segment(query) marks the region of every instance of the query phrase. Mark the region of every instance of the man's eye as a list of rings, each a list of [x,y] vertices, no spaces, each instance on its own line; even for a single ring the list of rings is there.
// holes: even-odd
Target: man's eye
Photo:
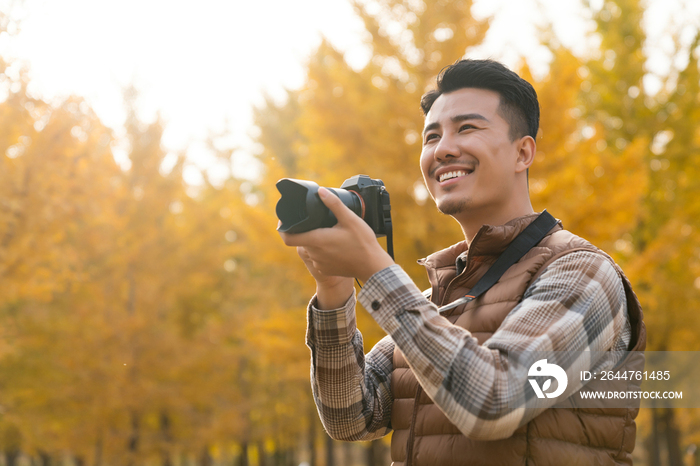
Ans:
[[[470,124],[465,124],[460,127],[459,131],[463,131],[469,129],[474,129],[475,127],[474,125]]]
[[[439,136],[439,135],[435,133],[432,133],[425,136],[425,141],[426,143],[433,139],[438,138]]]

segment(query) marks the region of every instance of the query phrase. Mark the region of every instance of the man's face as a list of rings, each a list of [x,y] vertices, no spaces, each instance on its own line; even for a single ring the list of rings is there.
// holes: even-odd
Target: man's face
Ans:
[[[506,209],[514,193],[516,174],[522,171],[517,165],[519,150],[519,139],[511,141],[509,135],[509,124],[498,112],[500,97],[497,92],[481,89],[465,88],[441,95],[436,99],[425,119],[421,160],[421,168],[426,185],[439,210],[459,220],[469,215]]]

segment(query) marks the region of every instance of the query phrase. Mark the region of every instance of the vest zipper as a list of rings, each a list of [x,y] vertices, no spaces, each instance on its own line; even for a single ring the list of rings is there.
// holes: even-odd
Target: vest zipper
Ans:
[[[482,226],[475,236],[472,240],[471,244],[468,249],[467,255],[465,261],[465,266],[461,274],[455,276],[448,284],[438,306],[441,306],[445,304],[444,301],[449,295],[450,288],[455,281],[459,278],[465,275],[470,266],[473,261],[473,245],[477,243],[482,235],[483,236],[486,226]],[[455,312],[453,308],[447,316],[451,315]]]
[[[420,398],[423,390],[421,386],[419,385],[416,391],[411,421],[410,425],[408,438],[406,448],[406,461],[405,466],[413,466],[413,451],[415,436],[415,428]]]
[[[440,298],[438,306],[443,306],[449,304],[445,302],[449,298],[451,291],[451,286],[461,279],[463,280],[467,273],[468,266],[471,262],[469,256],[467,264],[462,272],[451,279],[446,288],[443,294]],[[455,310],[461,306],[459,306],[450,310],[446,314],[442,314],[443,317],[448,317],[454,314]]]

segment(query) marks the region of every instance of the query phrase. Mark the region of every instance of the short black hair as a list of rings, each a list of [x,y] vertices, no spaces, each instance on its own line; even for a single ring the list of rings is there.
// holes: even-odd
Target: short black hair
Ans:
[[[540,114],[540,110],[536,92],[531,84],[500,63],[492,60],[484,60],[462,59],[442,69],[437,78],[437,89],[428,92],[421,97],[421,109],[426,116],[435,101],[441,95],[465,88],[487,89],[497,92],[500,96],[499,113],[510,125],[509,135],[512,141],[527,134],[535,139],[538,131]]]

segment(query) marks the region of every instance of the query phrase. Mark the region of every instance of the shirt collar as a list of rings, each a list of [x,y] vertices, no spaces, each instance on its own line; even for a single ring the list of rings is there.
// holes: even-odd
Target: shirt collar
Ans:
[[[457,267],[458,275],[466,265],[468,257],[483,256],[499,256],[514,239],[533,221],[538,217],[539,213],[535,213],[516,218],[502,225],[495,226],[491,225],[483,225],[468,247],[465,240],[450,247],[432,254],[418,262],[430,268]],[[554,230],[561,229],[561,221]]]

